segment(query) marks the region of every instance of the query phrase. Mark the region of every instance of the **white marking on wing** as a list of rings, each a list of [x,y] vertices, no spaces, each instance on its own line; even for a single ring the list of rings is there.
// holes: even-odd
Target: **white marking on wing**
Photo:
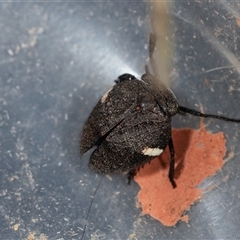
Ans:
[[[153,156],[159,156],[163,151],[163,149],[155,148],[151,148],[148,147],[144,148],[142,152],[144,155]]]
[[[111,87],[102,97],[101,99],[101,103],[104,103],[106,100],[109,94],[112,89]]]

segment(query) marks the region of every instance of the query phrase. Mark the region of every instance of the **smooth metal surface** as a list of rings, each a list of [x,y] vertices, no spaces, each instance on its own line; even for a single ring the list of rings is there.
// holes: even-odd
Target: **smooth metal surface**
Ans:
[[[240,148],[239,125],[213,120],[205,120],[208,129],[214,132],[223,131],[227,140],[228,154],[234,151],[234,156],[217,175],[208,180],[203,184],[217,183],[218,187],[206,192],[203,199],[191,207],[189,224],[180,222],[173,228],[164,227],[160,223],[148,216],[142,216],[140,208],[136,207],[136,198],[139,187],[134,183],[128,187],[125,176],[117,176],[103,177],[100,183],[101,176],[90,171],[87,166],[89,155],[80,160],[78,145],[80,133],[86,118],[101,95],[113,85],[113,81],[117,76],[126,72],[141,76],[147,56],[147,49],[149,29],[148,4],[125,1],[119,2],[81,2],[59,3],[54,2],[18,3],[0,3],[0,157],[0,225],[1,239],[21,239],[46,237],[46,239],[81,239],[86,221],[87,225],[83,239],[235,239],[240,238],[239,224],[240,220],[240,159],[239,154]],[[170,43],[174,49],[173,90],[181,105],[199,110],[201,105],[206,113],[221,113],[230,117],[240,118],[240,93],[239,65],[240,29],[239,24],[240,7],[239,3],[222,1],[211,3],[199,1],[183,1],[173,4],[171,11],[174,28],[175,41]],[[199,118],[176,116],[173,120],[173,127],[199,127]]]

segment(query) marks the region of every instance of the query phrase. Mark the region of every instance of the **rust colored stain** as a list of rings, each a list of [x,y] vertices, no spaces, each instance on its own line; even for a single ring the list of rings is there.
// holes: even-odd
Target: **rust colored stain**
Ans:
[[[240,17],[238,18],[236,18],[236,22],[239,27],[240,25]]]
[[[208,177],[213,175],[222,168],[224,163],[223,159],[225,155],[226,151],[225,145],[226,141],[222,132],[214,134],[206,131],[202,122],[199,130],[187,129],[173,129],[172,134],[175,151],[175,159],[176,163],[175,168],[175,179],[178,187],[174,190],[168,178],[170,156],[168,148],[158,157],[152,160],[150,164],[146,164],[137,174],[134,179],[139,184],[141,188],[138,195],[138,198],[141,204],[143,213],[151,215],[154,218],[160,221],[164,226],[173,226],[180,220],[188,222],[188,216],[183,213],[191,207],[189,206],[202,197],[203,190],[196,187]]]

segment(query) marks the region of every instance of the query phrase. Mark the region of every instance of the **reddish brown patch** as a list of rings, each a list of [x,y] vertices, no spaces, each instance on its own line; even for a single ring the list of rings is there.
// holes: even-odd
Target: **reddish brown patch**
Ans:
[[[240,17],[238,18],[236,18],[236,22],[239,27],[240,25]]]
[[[186,129],[173,129],[172,133],[175,150],[175,158],[176,162],[175,169],[175,177],[177,185],[177,189],[173,189],[168,177],[169,163],[169,150],[167,149],[158,157],[153,160],[150,164],[146,164],[137,174],[134,179],[140,185],[141,189],[138,194],[138,198],[141,204],[143,213],[145,214],[149,214],[166,226],[173,226],[180,220],[188,222],[188,216],[183,214],[190,206],[192,204],[202,196],[202,190],[197,187],[202,181],[208,177],[213,175],[222,168],[224,163],[223,158],[225,156],[226,150],[225,145],[226,141],[222,132],[215,134],[206,131],[202,123],[200,130]]]

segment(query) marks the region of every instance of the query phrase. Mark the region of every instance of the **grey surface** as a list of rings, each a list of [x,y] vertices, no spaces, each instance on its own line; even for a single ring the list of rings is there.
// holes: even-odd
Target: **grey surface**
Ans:
[[[227,141],[228,154],[233,150],[235,155],[216,176],[206,181],[205,186],[212,182],[218,183],[218,187],[206,193],[201,201],[191,207],[189,224],[179,222],[174,228],[165,227],[150,217],[141,215],[141,209],[136,207],[136,198],[139,188],[137,184],[127,185],[125,176],[102,177],[87,169],[89,155],[80,160],[78,147],[80,133],[84,122],[99,97],[111,86],[118,75],[127,72],[140,76],[143,72],[147,51],[148,28],[147,7],[146,3],[124,2],[21,3],[0,3],[0,163],[0,225],[1,239],[23,239],[35,235],[34,239],[81,239],[86,220],[87,224],[84,239],[240,239],[239,223],[240,219],[239,138],[240,125],[210,120],[204,122],[212,132],[224,131]],[[240,5],[236,2],[223,2],[213,3],[185,1],[175,4],[172,10],[174,25],[175,42],[171,43],[175,49],[174,62],[174,82],[173,89],[181,104],[199,109],[202,104],[205,112],[214,113],[220,112],[231,117],[240,118],[239,46],[240,28],[235,21],[240,12]],[[199,127],[199,119],[194,117],[177,117],[173,118],[173,127]],[[91,206],[91,201],[98,183],[99,186]]]

